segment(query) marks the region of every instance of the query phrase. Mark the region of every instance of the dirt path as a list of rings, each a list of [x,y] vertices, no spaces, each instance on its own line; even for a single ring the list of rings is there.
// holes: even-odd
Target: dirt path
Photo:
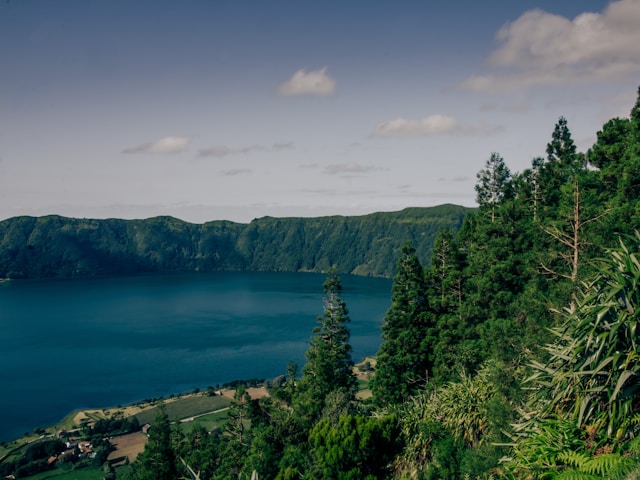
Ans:
[[[180,423],[185,423],[194,421],[197,418],[202,417],[208,415],[219,413],[225,411],[229,409],[229,407],[225,407],[220,409],[200,414],[185,418],[179,420]]]

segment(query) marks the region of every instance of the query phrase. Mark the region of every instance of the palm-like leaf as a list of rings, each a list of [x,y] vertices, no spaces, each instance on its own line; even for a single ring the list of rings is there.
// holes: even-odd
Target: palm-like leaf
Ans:
[[[576,478],[630,478],[638,461],[622,455],[625,450],[638,454],[627,447],[631,439],[639,433],[640,391],[640,357],[638,353],[638,324],[640,320],[640,262],[638,253],[632,252],[622,241],[620,247],[610,253],[608,258],[599,265],[598,273],[590,283],[584,283],[573,307],[565,310],[563,326],[551,330],[555,337],[554,343],[547,346],[550,357],[547,363],[533,362],[531,366],[534,372],[524,384],[532,393],[527,414],[516,428],[518,434],[512,457],[508,465],[511,471],[565,479]],[[595,455],[597,446],[606,447],[609,453]],[[640,244],[640,235],[636,235],[635,244]]]
[[[536,373],[528,379],[537,391],[535,399],[542,417],[552,414],[567,414],[576,419],[578,426],[595,425],[606,427],[607,437],[625,435],[625,431],[620,431],[625,421],[637,407],[640,391],[640,360],[637,335],[640,317],[640,262],[636,254],[629,251],[623,243],[619,249],[610,253],[610,260],[602,265],[596,278],[590,283],[584,285],[574,310],[566,310],[564,326],[552,330],[558,340],[547,348],[550,354],[550,361],[545,365],[537,363],[531,365]]]

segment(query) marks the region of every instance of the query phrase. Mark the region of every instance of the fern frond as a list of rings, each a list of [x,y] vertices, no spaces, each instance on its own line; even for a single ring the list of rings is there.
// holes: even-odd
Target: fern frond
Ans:
[[[574,451],[562,451],[557,456],[558,459],[568,465],[575,467],[580,470],[583,470],[584,465],[585,465],[589,462],[591,458],[587,455],[583,453],[579,453]]]
[[[588,473],[595,474],[602,476],[607,476],[604,478],[619,478],[626,474],[636,465],[635,461],[627,457],[624,457],[618,453],[609,453],[593,457],[584,465],[583,470]]]
[[[628,442],[625,446],[625,451],[631,454],[636,456],[640,454],[640,436],[636,436]]]
[[[623,422],[623,427],[634,426],[640,425],[640,413],[636,413],[630,417]]]
[[[622,478],[630,472],[637,463],[635,460],[623,456],[618,453],[609,453],[591,457],[585,454],[572,451],[564,451],[557,454],[557,459],[569,466],[574,468],[563,471],[557,478],[566,480],[573,479],[577,480],[579,479],[604,478],[611,479]]]

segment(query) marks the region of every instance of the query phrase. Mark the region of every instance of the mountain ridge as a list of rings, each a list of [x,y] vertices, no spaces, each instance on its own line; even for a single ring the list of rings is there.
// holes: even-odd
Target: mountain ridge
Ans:
[[[340,273],[389,277],[393,275],[397,256],[403,243],[411,240],[424,261],[428,260],[435,235],[442,228],[459,229],[467,212],[474,209],[451,204],[444,204],[433,207],[410,207],[394,212],[377,212],[356,216],[290,217],[259,217],[248,223],[240,223],[227,220],[213,220],[199,224],[187,222],[171,216],[162,216],[130,220],[114,218],[100,219],[76,218],[51,215],[37,217],[19,216],[0,221],[0,278],[60,278],[118,274],[183,271],[299,271],[322,272],[334,265]]]

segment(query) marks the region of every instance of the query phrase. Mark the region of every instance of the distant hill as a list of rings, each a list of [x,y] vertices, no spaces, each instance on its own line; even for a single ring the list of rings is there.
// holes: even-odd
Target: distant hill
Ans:
[[[193,224],[171,217],[158,217],[140,220],[104,219],[79,219],[56,216],[31,217],[23,216],[0,221],[0,277],[20,278],[72,277],[153,272],[194,271],[299,271],[322,272],[334,264],[339,272],[370,276],[393,276],[401,245],[408,240],[413,241],[422,262],[428,262],[435,237],[441,228],[459,229],[469,208],[447,204],[428,208],[409,208],[396,212],[375,213],[361,216],[334,216],[311,218],[283,218],[263,217],[246,224],[224,221]]]

